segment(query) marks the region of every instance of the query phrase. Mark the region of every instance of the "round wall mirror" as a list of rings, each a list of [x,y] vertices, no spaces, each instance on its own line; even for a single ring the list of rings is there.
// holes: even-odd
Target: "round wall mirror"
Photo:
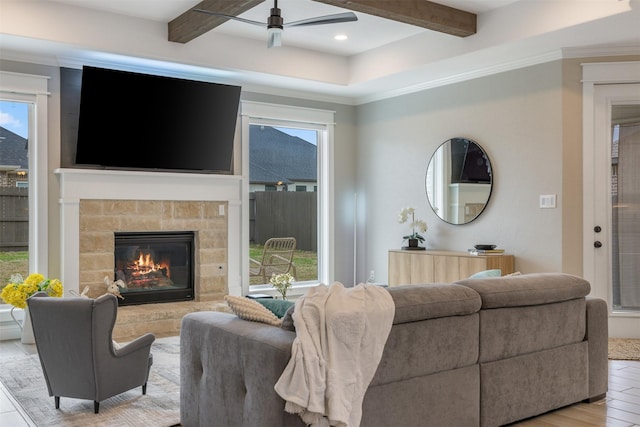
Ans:
[[[479,144],[472,140],[464,138],[451,138],[438,147],[429,162],[425,180],[427,198],[434,212],[443,220],[451,224],[466,224],[476,219],[484,210],[489,200],[492,189],[492,169],[490,160],[487,154]]]

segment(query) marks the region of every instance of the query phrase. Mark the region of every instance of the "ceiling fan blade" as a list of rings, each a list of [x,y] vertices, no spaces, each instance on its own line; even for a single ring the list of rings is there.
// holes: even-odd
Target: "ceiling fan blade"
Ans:
[[[250,24],[259,26],[264,27],[268,26],[267,25],[266,23],[242,18],[235,16],[222,13],[215,12],[202,9],[193,9],[193,11],[199,12],[211,15],[219,16]]]
[[[284,27],[299,26],[305,26],[318,25],[338,23],[347,22],[357,21],[358,19],[356,15],[352,11],[343,13],[328,15],[312,18],[296,21],[284,24]]]

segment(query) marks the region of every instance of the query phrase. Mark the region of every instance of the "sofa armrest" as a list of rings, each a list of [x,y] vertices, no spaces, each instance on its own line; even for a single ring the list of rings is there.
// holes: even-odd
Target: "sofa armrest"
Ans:
[[[586,297],[586,335],[584,339],[588,341],[589,363],[589,401],[599,400],[605,396],[608,388],[608,307],[604,300],[598,298]]]
[[[180,340],[180,370],[181,424],[187,427],[201,425],[204,419],[213,426],[258,426],[272,427],[304,426],[299,417],[284,411],[284,402],[273,388],[289,360],[295,333],[278,327],[262,323],[243,320],[232,314],[217,312],[198,312],[188,314],[182,318]]]

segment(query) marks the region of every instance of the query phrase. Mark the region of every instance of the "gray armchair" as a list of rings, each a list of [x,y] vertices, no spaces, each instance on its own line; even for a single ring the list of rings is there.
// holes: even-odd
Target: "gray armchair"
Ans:
[[[146,386],[153,359],[149,349],[155,338],[154,334],[148,333],[119,348],[115,347],[112,340],[112,332],[115,324],[117,312],[117,298],[113,295],[104,295],[96,299],[79,297],[63,298],[50,298],[43,292],[38,292],[27,300],[34,332],[35,342],[50,396],[54,396],[56,409],[59,409],[61,396],[72,398],[94,400],[94,413],[99,413],[99,402],[138,386],[142,386],[142,393],[146,395]]]

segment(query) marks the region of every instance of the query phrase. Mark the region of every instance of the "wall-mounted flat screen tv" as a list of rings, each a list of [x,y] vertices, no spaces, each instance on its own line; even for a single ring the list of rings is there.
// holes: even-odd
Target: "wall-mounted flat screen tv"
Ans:
[[[76,154],[76,164],[110,169],[176,171],[231,174],[233,170],[233,147],[241,88],[237,86],[121,71],[85,66],[82,71],[82,82],[80,100]]]

